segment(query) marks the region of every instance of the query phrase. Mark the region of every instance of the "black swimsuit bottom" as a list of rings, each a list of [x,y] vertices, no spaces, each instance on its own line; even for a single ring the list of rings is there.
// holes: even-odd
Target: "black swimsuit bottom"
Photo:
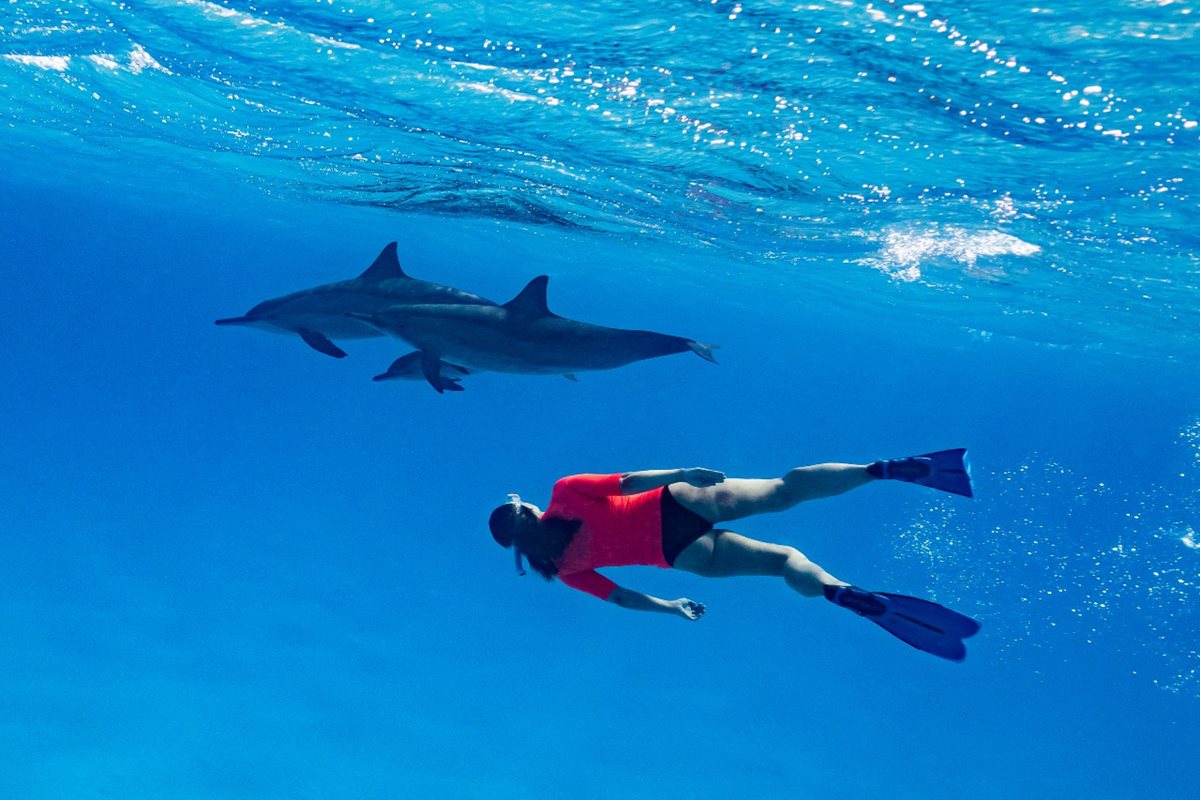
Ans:
[[[661,497],[662,550],[666,563],[673,566],[675,560],[682,551],[704,534],[713,528],[713,524],[694,512],[681,505],[672,495],[668,487],[664,487]]]

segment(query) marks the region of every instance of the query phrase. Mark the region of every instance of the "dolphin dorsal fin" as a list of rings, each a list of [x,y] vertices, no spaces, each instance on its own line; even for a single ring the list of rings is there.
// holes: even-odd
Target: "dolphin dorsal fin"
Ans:
[[[534,319],[543,317],[554,316],[549,310],[547,304],[547,294],[548,276],[543,275],[533,278],[518,295],[503,306],[511,315],[526,319]]]
[[[408,277],[401,268],[397,254],[397,242],[392,242],[385,246],[374,262],[359,276],[360,280],[375,282],[395,278],[404,278]]]

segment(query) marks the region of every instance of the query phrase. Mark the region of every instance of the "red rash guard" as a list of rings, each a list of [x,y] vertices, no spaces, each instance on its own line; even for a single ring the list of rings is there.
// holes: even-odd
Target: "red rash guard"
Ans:
[[[668,568],[662,549],[661,488],[627,496],[621,494],[621,474],[599,475],[583,474],[561,478],[554,486],[544,517],[582,520],[582,525],[557,563],[559,579],[568,586],[606,600],[617,584],[595,572],[595,567],[638,565],[647,565]]]

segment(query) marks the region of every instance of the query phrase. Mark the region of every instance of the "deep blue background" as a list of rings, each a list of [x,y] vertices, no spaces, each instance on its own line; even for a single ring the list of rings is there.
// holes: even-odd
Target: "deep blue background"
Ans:
[[[1089,594],[1042,556],[1081,561],[1123,538],[1152,540],[1179,502],[1152,507],[1158,518],[1134,520],[1080,504],[1101,480],[1133,498],[1195,471],[1179,433],[1196,413],[1181,369],[977,338],[890,312],[868,318],[806,302],[801,288],[724,279],[719,263],[691,263],[687,279],[658,278],[631,265],[670,257],[649,247],[589,243],[552,233],[243,198],[240,210],[155,206],[28,186],[11,187],[3,234],[25,266],[6,281],[3,478],[4,783],[10,797],[111,796],[249,797],[408,796],[781,796],[831,790],[850,797],[1130,796],[1146,778],[1179,793],[1197,724],[1194,674],[1177,694],[1153,686],[1173,677],[1195,634],[1194,607],[1172,609],[1159,643],[1132,599],[1107,618],[1009,596],[1011,584]],[[980,497],[956,536],[995,548],[995,563],[950,564],[972,578],[969,592],[896,544],[905,530],[937,520],[937,500],[916,487],[880,486],[741,525],[747,533],[796,544],[836,574],[868,586],[936,595],[984,620],[965,665],[947,664],[906,648],[862,621],[763,580],[711,581],[647,569],[620,570],[623,583],[665,596],[690,595],[711,607],[701,624],[627,612],[533,578],[517,579],[482,525],[486,512],[511,489],[542,502],[559,473],[704,464],[742,475],[772,475],[794,464],[895,454],[955,444],[973,448]],[[343,362],[321,357],[296,340],[210,325],[265,296],[359,271],[394,236],[410,272],[504,298],[534,272],[550,273],[553,308],[617,325],[642,321],[723,344],[719,367],[684,355],[568,380],[478,375],[460,395],[439,396],[422,384],[374,384],[367,379],[398,350],[386,341],[355,342]],[[1195,554],[1175,540],[1149,564],[1195,570]],[[1074,482],[1040,470],[1049,459],[1081,474]],[[1089,645],[1095,622],[1127,632]],[[1031,525],[1058,550],[1022,539]]]

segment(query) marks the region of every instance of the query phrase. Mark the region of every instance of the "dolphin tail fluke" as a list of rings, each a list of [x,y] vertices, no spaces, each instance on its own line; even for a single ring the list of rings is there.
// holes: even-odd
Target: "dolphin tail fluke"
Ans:
[[[713,350],[719,348],[719,345],[702,343],[692,340],[687,340],[687,344],[691,350],[704,359],[713,363],[718,363],[713,355]]]
[[[242,325],[249,324],[254,321],[246,316],[239,316],[239,317],[219,319],[215,321],[215,324],[219,326],[228,325]]]

